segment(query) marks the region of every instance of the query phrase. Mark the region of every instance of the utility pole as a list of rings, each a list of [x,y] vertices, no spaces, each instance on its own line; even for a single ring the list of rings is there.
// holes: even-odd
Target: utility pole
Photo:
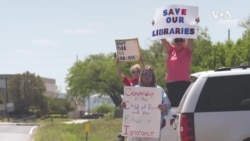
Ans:
[[[88,96],[88,115],[90,115],[90,96]]]
[[[22,110],[22,116],[26,115],[25,114],[25,101],[26,103],[25,98],[26,98],[25,95],[26,90],[25,89],[25,75],[22,82],[23,82],[22,85],[23,90],[23,94],[22,98],[23,96],[22,103],[22,107],[23,105]]]
[[[7,120],[9,123],[9,110],[8,112],[9,108],[8,110],[9,106],[7,109],[7,106],[6,106],[8,103],[8,89],[7,84],[8,86],[8,82],[7,79],[8,81],[7,76],[5,76],[5,91],[6,97],[5,108],[7,116]]]
[[[6,75],[5,80],[6,90],[5,88],[6,92],[5,90],[6,94],[6,101],[8,104],[9,99],[8,101],[8,89],[7,91],[8,87],[8,79]]]

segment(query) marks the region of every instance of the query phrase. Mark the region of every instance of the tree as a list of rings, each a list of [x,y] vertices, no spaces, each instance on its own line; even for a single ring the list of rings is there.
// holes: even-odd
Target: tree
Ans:
[[[66,79],[66,81],[68,84],[69,89],[67,91],[67,96],[70,97],[80,97],[84,98],[88,97],[92,94],[99,93],[110,96],[115,105],[116,106],[120,106],[121,98],[122,93],[123,95],[123,87],[121,82],[118,78],[116,74],[117,74],[115,67],[115,60],[113,54],[106,55],[102,54],[97,54],[99,55],[91,55],[83,61],[79,61],[74,64],[73,67],[70,68],[69,73]]]
[[[10,79],[8,82],[8,92],[10,100],[11,101],[14,103],[15,108],[15,112],[21,114],[28,114],[29,110],[31,107],[40,108],[44,103],[45,96],[42,94],[46,91],[44,83],[41,79],[40,76],[36,76],[35,74],[31,74],[29,71],[26,72],[22,74],[18,74],[10,78]]]
[[[247,19],[243,21],[239,22],[239,26],[245,29],[245,30],[243,34],[243,38],[248,39],[250,39],[250,14],[248,18],[249,19]]]
[[[49,103],[48,101],[49,107],[49,114],[60,114],[62,118],[64,114],[65,115],[69,112],[75,109],[71,106],[70,105],[69,101],[68,101],[65,99],[49,99]]]

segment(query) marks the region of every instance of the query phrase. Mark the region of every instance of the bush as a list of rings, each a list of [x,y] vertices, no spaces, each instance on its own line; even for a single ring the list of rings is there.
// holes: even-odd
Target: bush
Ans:
[[[0,98],[0,104],[3,104],[3,101],[1,97]]]
[[[96,107],[91,110],[93,114],[94,113],[101,113],[105,114],[110,113],[113,111],[114,111],[114,107],[110,105],[106,104],[103,104],[103,105]]]

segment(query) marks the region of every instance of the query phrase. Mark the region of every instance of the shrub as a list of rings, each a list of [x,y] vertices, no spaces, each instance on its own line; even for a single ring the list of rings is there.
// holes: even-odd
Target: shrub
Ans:
[[[114,107],[110,105],[106,104],[103,104],[103,105],[96,107],[92,109],[92,113],[101,113],[105,114],[110,113],[113,111],[114,111]]]

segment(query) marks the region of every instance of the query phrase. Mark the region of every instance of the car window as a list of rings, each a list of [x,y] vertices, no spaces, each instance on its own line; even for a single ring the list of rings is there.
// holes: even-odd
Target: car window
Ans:
[[[196,106],[196,112],[206,112],[227,111],[233,111],[246,110],[250,110],[250,75],[239,75],[235,76],[230,76],[216,77],[208,78],[207,82],[206,82],[199,98],[198,102]]]
[[[191,83],[184,94],[181,100],[177,110],[177,113],[180,113],[181,109],[182,109],[183,105],[188,93],[189,93],[190,90],[194,83],[194,81],[191,81]]]

